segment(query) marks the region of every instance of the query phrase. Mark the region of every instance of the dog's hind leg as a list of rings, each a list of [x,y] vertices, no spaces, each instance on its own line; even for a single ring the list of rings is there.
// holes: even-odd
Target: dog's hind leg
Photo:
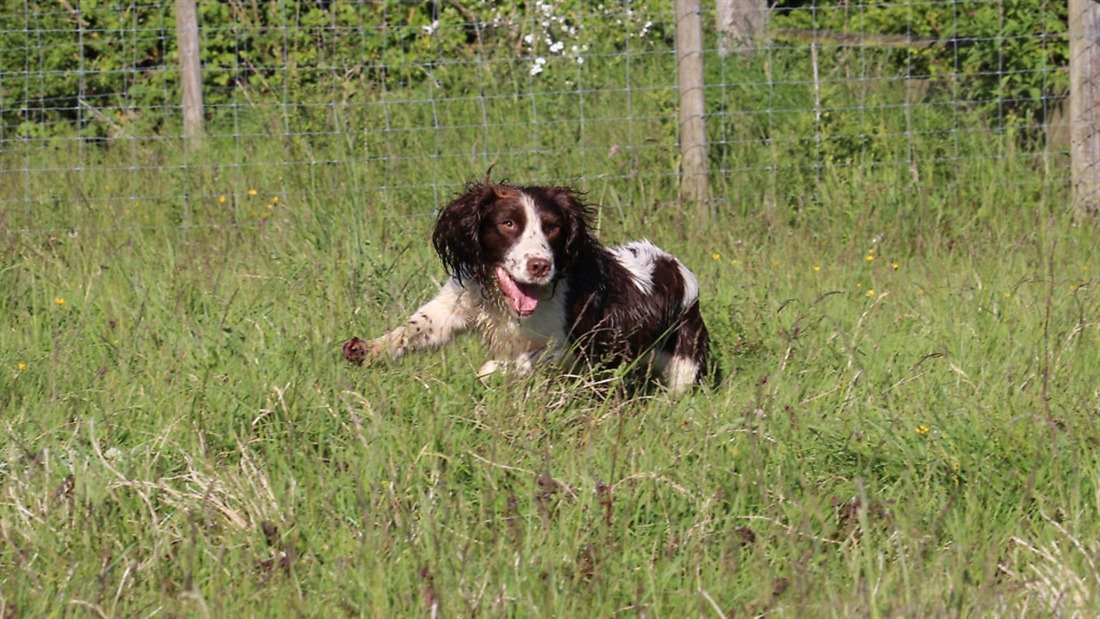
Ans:
[[[707,372],[709,360],[709,335],[699,310],[699,305],[697,300],[683,315],[679,324],[673,333],[667,349],[658,353],[655,364],[655,368],[670,391],[679,392],[686,390],[689,386],[700,381]]]

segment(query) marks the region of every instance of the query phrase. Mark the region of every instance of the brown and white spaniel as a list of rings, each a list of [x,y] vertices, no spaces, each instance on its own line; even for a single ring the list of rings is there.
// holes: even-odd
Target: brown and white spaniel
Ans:
[[[426,349],[444,344],[460,331],[478,329],[495,358],[481,367],[479,377],[504,369],[526,374],[539,363],[566,361],[601,367],[630,366],[634,371],[658,377],[673,391],[681,391],[701,379],[708,368],[709,336],[699,309],[699,286],[695,275],[674,257],[644,239],[607,249],[589,232],[591,209],[576,190],[563,187],[517,186],[484,182],[467,184],[465,191],[439,214],[432,241],[450,276],[437,296],[414,312],[406,323],[370,342],[355,337],[343,346],[344,357],[357,365],[384,356],[397,358],[409,350]]]

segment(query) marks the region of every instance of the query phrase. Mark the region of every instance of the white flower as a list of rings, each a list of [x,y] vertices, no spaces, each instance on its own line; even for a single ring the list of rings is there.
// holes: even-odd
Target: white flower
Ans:
[[[549,49],[551,53],[559,53],[564,47],[564,42],[559,41],[552,44]]]
[[[439,20],[435,20],[429,25],[421,26],[422,30],[429,36],[433,35],[438,29],[439,25]]]
[[[532,34],[528,34],[523,37],[523,41],[527,44],[530,45],[533,43],[534,39],[534,35]]]
[[[538,57],[534,59],[534,64],[530,68],[530,75],[534,76],[542,72],[546,63],[546,59],[543,57]]]

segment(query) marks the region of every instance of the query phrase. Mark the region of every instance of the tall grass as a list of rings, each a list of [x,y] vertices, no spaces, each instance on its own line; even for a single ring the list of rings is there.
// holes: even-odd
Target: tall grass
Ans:
[[[835,93],[834,122],[885,127],[878,134],[844,129],[864,142],[841,159],[805,104],[811,85],[776,79],[769,108],[745,96],[744,109],[801,109],[753,126],[745,115],[716,126],[720,222],[701,230],[674,205],[674,132],[657,113],[665,95],[636,97],[631,108],[656,124],[621,137],[616,95],[585,93],[586,124],[566,119],[559,128],[527,125],[531,101],[492,100],[493,145],[465,159],[424,157],[476,142],[482,111],[454,103],[449,128],[469,118],[470,130],[372,133],[342,129],[282,139],[278,117],[240,119],[233,139],[214,138],[197,154],[172,141],[123,140],[79,152],[45,145],[5,154],[4,226],[0,239],[0,615],[187,616],[634,615],[927,616],[1089,613],[1100,605],[1095,533],[1100,528],[1098,255],[1095,231],[1065,221],[1066,190],[1006,134],[950,129],[934,107],[891,107],[891,94]],[[563,155],[567,142],[588,148],[581,187],[599,205],[599,235],[609,243],[645,236],[677,254],[699,275],[721,379],[678,400],[658,391],[632,398],[551,371],[483,386],[473,374],[486,355],[476,340],[367,369],[348,367],[337,356],[343,339],[380,333],[406,317],[445,276],[427,244],[433,206],[449,198],[424,176],[458,187],[498,160],[514,182],[576,178],[577,156]],[[420,126],[428,112],[406,104],[389,109],[391,126]],[[604,151],[619,142],[636,148],[628,167]],[[858,122],[843,111],[863,102]]]

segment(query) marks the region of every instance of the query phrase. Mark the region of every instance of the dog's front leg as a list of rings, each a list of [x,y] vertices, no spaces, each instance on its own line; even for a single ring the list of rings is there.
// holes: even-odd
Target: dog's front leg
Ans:
[[[358,365],[371,362],[383,355],[395,360],[410,350],[420,350],[436,347],[449,341],[458,333],[468,328],[474,323],[475,307],[472,301],[472,293],[452,277],[443,287],[436,297],[421,307],[402,325],[382,336],[369,341],[353,338],[344,345],[343,354],[347,360]]]
[[[559,363],[564,357],[566,350],[553,342],[541,348],[537,348],[523,353],[510,360],[490,360],[483,364],[476,374],[483,383],[488,380],[491,375],[498,372],[505,373],[513,373],[521,377],[530,375],[537,365]]]

